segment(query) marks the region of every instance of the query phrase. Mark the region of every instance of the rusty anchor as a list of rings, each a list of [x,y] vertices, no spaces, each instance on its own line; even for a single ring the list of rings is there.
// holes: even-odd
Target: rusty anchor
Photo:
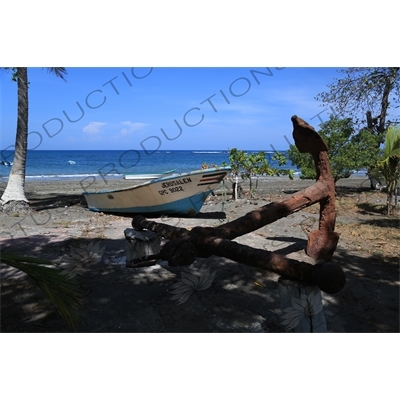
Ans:
[[[146,229],[154,232],[169,240],[159,253],[147,258],[168,260],[171,266],[191,264],[198,257],[221,256],[248,265],[274,272],[283,277],[312,283],[317,285],[323,291],[331,294],[339,292],[344,286],[346,281],[345,274],[340,266],[330,261],[338,243],[339,234],[334,231],[336,218],[335,205],[335,189],[327,152],[328,148],[325,142],[309,124],[297,116],[291,118],[293,125],[293,138],[299,151],[311,153],[317,174],[316,182],[308,188],[297,192],[281,202],[273,202],[256,209],[233,221],[214,228],[210,227],[196,227],[189,231],[185,229],[151,221],[141,216],[134,217],[132,223],[133,229]],[[316,265],[291,259],[267,250],[257,249],[231,241],[235,238],[258,229],[279,219],[299,211],[316,203],[320,205],[319,228],[309,234],[306,250],[306,254],[316,261]]]

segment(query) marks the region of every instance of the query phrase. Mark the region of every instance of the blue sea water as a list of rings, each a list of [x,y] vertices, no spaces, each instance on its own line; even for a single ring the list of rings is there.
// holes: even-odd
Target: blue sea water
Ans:
[[[215,165],[219,166],[224,162],[229,166],[229,152],[221,150],[208,151],[188,150],[157,151],[152,153],[144,151],[130,150],[126,151],[122,150],[29,150],[27,156],[26,179],[82,179],[88,176],[107,176],[107,178],[121,178],[126,174],[160,173],[166,171],[173,170],[177,173],[199,170],[204,163],[211,167]],[[0,179],[7,179],[11,167],[0,164]],[[4,161],[12,161],[13,157],[12,152],[3,151],[0,158]],[[272,160],[273,152],[268,152],[266,157],[272,167],[278,167],[277,161]],[[280,168],[297,170],[290,162]],[[76,163],[70,165],[69,160]],[[250,150],[248,153],[254,152]]]

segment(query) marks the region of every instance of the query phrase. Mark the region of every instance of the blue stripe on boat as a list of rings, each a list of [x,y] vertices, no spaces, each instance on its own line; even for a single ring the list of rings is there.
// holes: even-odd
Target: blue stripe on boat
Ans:
[[[188,198],[183,199],[160,205],[154,206],[121,208],[118,209],[114,208],[107,209],[103,208],[100,210],[93,207],[88,207],[92,211],[97,211],[119,213],[131,213],[154,214],[162,215],[163,214],[188,214],[195,213],[199,212],[204,202],[207,197],[212,191],[212,190],[200,193]]]

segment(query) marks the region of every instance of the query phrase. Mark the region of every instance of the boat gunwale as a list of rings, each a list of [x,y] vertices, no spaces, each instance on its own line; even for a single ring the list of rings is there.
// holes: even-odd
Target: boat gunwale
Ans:
[[[180,174],[176,174],[170,175],[163,177],[158,178],[134,185],[126,188],[120,189],[104,190],[89,192],[82,192],[82,195],[101,194],[112,193],[125,192],[130,190],[148,186],[151,184],[165,181],[173,179],[177,179],[188,176],[220,171],[229,173],[232,169],[228,165],[227,167],[213,168],[198,170],[193,171]]]
[[[166,176],[164,177],[170,177],[176,170],[177,169],[173,169],[163,172],[157,173],[153,173],[133,174],[125,174],[123,175],[124,179],[131,180],[135,180],[135,179],[139,180],[141,179],[145,179],[145,178],[139,178],[142,176],[153,176],[151,175],[157,176],[151,180],[156,179]],[[151,178],[147,178],[146,179],[150,179]]]

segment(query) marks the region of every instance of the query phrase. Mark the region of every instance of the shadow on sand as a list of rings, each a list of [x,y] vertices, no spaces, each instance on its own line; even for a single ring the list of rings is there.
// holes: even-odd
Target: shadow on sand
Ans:
[[[283,332],[280,315],[277,275],[215,256],[205,259],[198,258],[191,266],[171,267],[164,261],[154,266],[136,269],[126,268],[124,254],[125,240],[99,239],[101,246],[105,246],[105,251],[98,264],[82,268],[76,279],[84,294],[84,301],[80,312],[84,321],[78,328],[78,332]],[[336,295],[323,295],[328,330],[335,332],[399,332],[399,320],[398,259],[382,261],[376,257],[362,258],[342,249],[337,249],[333,261],[343,266],[347,279],[346,287]],[[1,332],[67,332],[66,328],[54,307],[46,300],[36,285],[25,275],[2,265]],[[79,247],[83,248],[91,243],[94,239],[61,239],[40,235],[28,238],[2,240],[2,250],[17,251],[20,255],[38,256],[51,260],[60,268],[73,250]],[[171,287],[181,279],[181,272],[195,273],[204,266],[217,273],[211,287],[203,291],[195,291],[183,305],[172,301]],[[286,248],[280,249],[281,254],[288,254],[295,248],[304,247],[306,241],[289,238],[273,238],[284,242],[292,242]]]

